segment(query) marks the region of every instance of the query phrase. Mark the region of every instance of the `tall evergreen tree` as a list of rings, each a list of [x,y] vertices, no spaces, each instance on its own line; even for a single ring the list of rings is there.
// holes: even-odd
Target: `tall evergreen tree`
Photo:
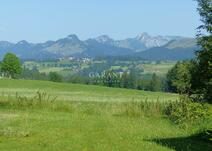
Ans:
[[[168,72],[167,77],[167,81],[168,91],[173,92],[177,92],[181,94],[184,94],[191,95],[192,92],[191,87],[191,82],[193,70],[196,69],[195,66],[195,62],[193,61],[185,61],[181,62],[177,62],[175,66]]]
[[[200,94],[203,98],[203,100],[205,100],[211,103],[212,103],[212,0],[197,0],[198,4],[198,10],[201,17],[202,25],[198,27],[198,36],[197,34],[198,43],[201,48],[197,53],[197,65],[196,72],[194,72],[192,83],[192,87],[195,91],[195,92]]]

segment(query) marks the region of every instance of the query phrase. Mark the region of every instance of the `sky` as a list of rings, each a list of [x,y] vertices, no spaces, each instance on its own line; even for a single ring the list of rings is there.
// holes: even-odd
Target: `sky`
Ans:
[[[123,39],[135,36],[143,32],[147,32],[152,35],[173,35],[189,37],[194,37],[196,33],[196,28],[201,24],[198,12],[196,11],[197,3],[193,0],[0,0],[0,41],[4,40],[12,42],[17,42],[22,40],[26,40],[34,43],[47,41],[48,40],[55,40],[66,37],[68,35],[75,34],[82,40],[96,37],[100,35],[107,35],[115,39]]]

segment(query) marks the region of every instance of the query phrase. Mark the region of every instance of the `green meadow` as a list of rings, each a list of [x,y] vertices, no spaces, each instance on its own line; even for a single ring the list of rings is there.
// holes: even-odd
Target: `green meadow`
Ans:
[[[143,91],[86,85],[57,83],[44,81],[16,80],[0,79],[0,150],[5,151],[98,151],[174,151],[172,150],[181,151],[208,151],[212,149],[212,144],[204,141],[200,141],[194,136],[198,131],[204,127],[208,127],[212,124],[212,120],[209,120],[205,123],[194,125],[187,125],[187,127],[181,127],[173,123],[162,113],[166,102],[177,101],[179,96],[175,94],[156,92],[147,92]]]
[[[57,83],[45,81],[26,80],[14,80],[0,79],[0,95],[6,95],[4,96],[13,95],[13,97],[17,93],[23,96],[32,96],[38,91],[46,92],[47,93],[53,96],[59,97],[58,98],[58,100],[63,101],[88,101],[103,102],[107,101],[111,102],[118,102],[139,101],[143,100],[154,101],[174,101],[178,99],[178,95],[176,94],[157,92],[151,92],[135,90],[115,88],[111,88],[100,86],[85,85],[77,84]]]

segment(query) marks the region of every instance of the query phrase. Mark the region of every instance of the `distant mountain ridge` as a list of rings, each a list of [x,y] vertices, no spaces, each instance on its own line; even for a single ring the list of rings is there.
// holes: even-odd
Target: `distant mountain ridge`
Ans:
[[[61,39],[54,41],[49,41],[42,43],[33,44],[23,40],[15,44],[5,41],[0,41],[0,58],[2,58],[5,53],[10,52],[14,53],[22,59],[44,60],[49,59],[56,59],[60,57],[66,57],[70,56],[81,57],[87,57],[110,56],[124,56],[128,55],[133,56],[139,56],[144,59],[155,60],[164,60],[162,59],[171,60],[177,60],[188,59],[194,57],[194,52],[197,48],[196,44],[196,40],[194,38],[190,38],[175,36],[151,36],[147,33],[142,33],[137,36],[133,38],[129,38],[122,40],[115,40],[106,35],[98,36],[100,37],[88,39],[84,41],[80,40],[77,36],[73,34]]]

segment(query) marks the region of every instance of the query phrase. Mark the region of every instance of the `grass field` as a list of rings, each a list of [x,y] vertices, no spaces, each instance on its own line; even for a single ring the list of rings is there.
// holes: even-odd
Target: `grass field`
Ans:
[[[147,100],[150,101],[158,101],[156,100],[164,101],[177,100],[179,95],[166,93],[156,92],[148,92],[144,91],[134,90],[115,88],[109,88],[101,86],[82,85],[78,84],[72,84],[58,83],[43,81],[33,81],[27,80],[29,81],[21,80],[14,80],[0,79],[0,96],[3,95],[15,95],[17,91],[20,95],[29,96],[31,96],[35,94],[36,91],[44,91],[50,94],[50,95],[57,96],[58,100],[73,101],[107,101],[122,102]]]
[[[162,76],[166,75],[169,70],[174,66],[176,62],[166,62],[168,63],[163,62],[165,63],[155,64],[145,64],[142,66],[144,69],[144,73],[142,74],[152,74],[154,73],[158,75]]]
[[[12,80],[0,79],[0,90],[1,94],[0,101],[0,150],[5,151],[143,151],[170,151],[174,150],[181,151],[208,151],[212,149],[212,144],[195,139],[193,135],[203,125],[190,125],[189,128],[183,129],[169,121],[167,118],[160,114],[160,111],[154,110],[153,111],[146,109],[146,112],[137,112],[141,114],[126,114],[127,109],[133,110],[130,105],[130,101],[138,101],[145,100],[157,102],[170,101],[178,99],[178,95],[165,93],[156,93],[132,90],[72,84],[64,84],[40,81]],[[32,97],[38,90],[47,92],[52,96],[58,96],[57,101],[45,106],[34,106],[14,105],[10,104],[17,91],[20,96]],[[155,109],[161,110],[156,104]],[[122,103],[129,103],[127,106]],[[10,103],[6,103],[5,99]],[[212,124],[211,121],[208,125]]]

